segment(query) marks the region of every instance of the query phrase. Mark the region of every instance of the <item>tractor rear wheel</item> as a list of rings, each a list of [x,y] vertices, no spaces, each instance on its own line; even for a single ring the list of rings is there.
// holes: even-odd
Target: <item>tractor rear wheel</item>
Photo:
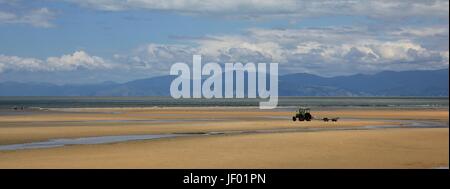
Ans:
[[[307,121],[311,121],[312,117],[313,116],[309,113],[306,113],[305,116],[305,120]]]
[[[298,117],[299,121],[304,121],[305,120],[303,115],[300,114]]]

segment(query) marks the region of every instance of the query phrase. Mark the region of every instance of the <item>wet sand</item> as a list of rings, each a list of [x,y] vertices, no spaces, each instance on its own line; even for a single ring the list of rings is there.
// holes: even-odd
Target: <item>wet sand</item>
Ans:
[[[315,117],[341,117],[340,121],[326,123],[321,121],[301,122],[292,122],[292,110],[262,110],[251,108],[96,108],[93,109],[68,109],[23,115],[11,114],[0,115],[0,145],[15,144],[44,141],[54,139],[75,139],[81,137],[115,136],[130,135],[250,131],[269,131],[265,133],[250,132],[239,134],[234,134],[181,137],[100,144],[73,145],[53,148],[0,151],[0,168],[423,168],[448,167],[448,136],[448,109],[341,109],[312,111]],[[438,122],[447,128],[400,128],[408,121],[416,120]],[[335,130],[327,128],[357,128],[383,125],[398,126],[399,128],[371,130]],[[294,128],[326,128],[317,132],[306,132],[290,131]],[[284,132],[270,132],[274,130]]]

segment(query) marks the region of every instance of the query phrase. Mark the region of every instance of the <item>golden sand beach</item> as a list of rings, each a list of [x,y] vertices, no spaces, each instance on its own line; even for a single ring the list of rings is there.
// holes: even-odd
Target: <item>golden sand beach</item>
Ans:
[[[292,122],[292,110],[261,110],[254,108],[231,107],[227,108],[198,107],[194,108],[96,108],[74,109],[55,109],[24,114],[10,114],[0,115],[0,146],[45,141],[56,139],[73,139],[85,137],[161,134],[193,134],[188,136],[145,140],[139,140],[100,144],[69,145],[60,147],[30,149],[0,150],[0,168],[430,168],[449,167],[449,148],[448,109],[424,109],[352,108],[325,110],[313,110],[313,115],[320,118],[338,116],[342,118],[337,122],[324,122],[317,120],[309,122]],[[430,123],[447,126],[435,128],[426,126]],[[420,123],[425,127],[407,127],[413,123]],[[387,128],[369,129],[371,126],[387,126]]]

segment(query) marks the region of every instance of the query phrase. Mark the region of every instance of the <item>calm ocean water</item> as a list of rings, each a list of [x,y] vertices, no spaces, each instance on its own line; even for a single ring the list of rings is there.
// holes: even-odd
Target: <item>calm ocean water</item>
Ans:
[[[49,108],[94,107],[172,107],[203,106],[258,106],[258,101],[268,101],[265,99],[173,99],[170,97],[0,97],[0,109],[9,109],[16,106],[19,107],[23,106],[28,108],[32,107]],[[282,107],[297,106],[324,107],[437,107],[448,108],[449,104],[449,97],[280,97],[278,105]]]

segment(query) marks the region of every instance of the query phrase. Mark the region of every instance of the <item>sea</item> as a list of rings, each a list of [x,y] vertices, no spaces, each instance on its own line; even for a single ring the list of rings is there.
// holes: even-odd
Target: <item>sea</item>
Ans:
[[[147,97],[0,97],[0,109],[27,108],[78,108],[101,107],[218,107],[224,107],[228,106],[233,107],[249,107],[258,106],[260,101],[266,101],[269,99],[250,99],[246,98],[242,99],[174,99],[171,97],[161,97],[149,96]],[[278,103],[278,107],[296,107],[300,106],[309,107],[388,107],[393,108],[397,107],[404,108],[448,108],[449,104],[449,97],[279,97]]]

